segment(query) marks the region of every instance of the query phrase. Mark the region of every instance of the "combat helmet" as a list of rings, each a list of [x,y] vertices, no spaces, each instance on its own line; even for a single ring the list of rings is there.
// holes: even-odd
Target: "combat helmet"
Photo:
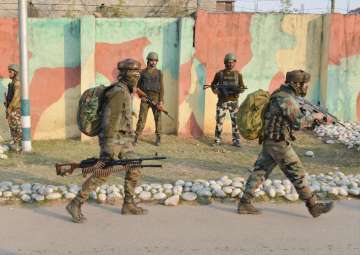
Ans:
[[[230,62],[231,61],[235,61],[237,60],[235,54],[231,53],[229,53],[225,55],[224,59],[224,63]]]
[[[19,71],[19,65],[15,64],[11,64],[8,66],[8,70],[12,70],[18,73]]]
[[[140,62],[136,60],[130,58],[126,58],[128,59],[123,60],[119,62],[118,62],[117,66],[118,70],[122,71],[131,70],[140,70],[141,66]]]
[[[158,60],[158,54],[155,52],[149,52],[146,59],[149,60]]]

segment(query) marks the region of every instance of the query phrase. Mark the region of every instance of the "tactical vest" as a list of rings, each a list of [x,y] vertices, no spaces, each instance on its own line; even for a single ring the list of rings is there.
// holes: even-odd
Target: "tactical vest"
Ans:
[[[8,90],[6,96],[6,105],[8,106],[11,102],[14,96],[15,90],[15,85],[13,81],[12,82],[8,84]]]
[[[220,85],[225,87],[227,86],[231,86],[236,87],[234,86],[239,86],[239,73],[236,71],[229,71],[223,70],[219,72],[220,76],[219,79],[219,83]],[[219,97],[219,103],[230,101],[235,101],[238,99],[239,95],[237,94],[233,94],[225,96],[221,95]]]
[[[288,119],[284,115],[280,106],[281,97],[290,96],[288,93],[280,90],[278,90],[270,97],[270,102],[265,110],[263,119],[264,117],[263,140],[272,140],[276,142],[288,140],[295,140],[295,138],[292,133],[293,133],[292,126]]]
[[[161,71],[157,69],[150,73],[148,69],[144,69],[141,74],[141,78],[140,89],[144,91],[151,91],[160,92],[161,82]]]
[[[222,84],[224,86],[239,86],[239,79],[238,81],[239,73],[236,71],[228,71],[222,70],[224,71],[220,71],[220,84]]]

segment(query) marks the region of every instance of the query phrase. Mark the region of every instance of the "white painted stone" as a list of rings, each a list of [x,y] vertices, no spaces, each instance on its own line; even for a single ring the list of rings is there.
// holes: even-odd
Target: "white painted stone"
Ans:
[[[150,189],[152,189],[150,185],[146,184],[144,185],[142,185],[144,191],[148,192],[152,190]]]
[[[325,142],[328,144],[334,144],[335,142],[336,141],[330,139]]]
[[[244,186],[245,185],[241,182],[233,182],[232,185],[233,187],[238,188],[243,188]]]
[[[173,189],[173,193],[178,195],[182,195],[181,194],[183,190],[183,186],[175,186]]]
[[[173,190],[171,189],[164,189],[164,193],[167,195],[172,195],[173,194]]]
[[[225,186],[224,188],[223,186],[223,191],[227,194],[232,194],[233,188],[230,186]]]
[[[215,184],[211,184],[210,187],[212,190],[217,190],[222,188],[222,186],[216,183]]]
[[[339,190],[339,195],[344,196],[348,196],[348,192],[346,187],[341,187],[337,190]]]
[[[242,190],[238,188],[237,188],[233,189],[233,190],[231,194],[231,197],[234,197],[232,198],[237,197],[242,193]]]
[[[235,182],[239,182],[244,183],[245,182],[245,178],[243,177],[236,177],[232,179],[234,183]]]
[[[185,185],[184,190],[184,192],[191,192],[191,187],[186,187]]]
[[[353,188],[349,190],[349,194],[356,196],[359,196],[360,194],[360,188]]]
[[[8,159],[8,156],[5,154],[0,154],[0,159],[4,160]]]
[[[99,193],[102,194],[107,194],[107,193],[106,189],[100,188],[100,189]],[[71,191],[71,190],[70,189],[70,191]]]
[[[181,180],[177,180],[175,183],[175,186],[184,186],[185,185],[185,181]]]
[[[297,201],[299,199],[299,195],[296,193],[289,193],[291,194],[287,194],[284,196],[287,200],[292,201]]]
[[[98,202],[102,203],[106,201],[107,197],[106,194],[102,193],[101,192],[98,196]]]
[[[27,194],[23,194],[21,197],[21,199],[22,201],[28,203],[26,202],[31,202],[31,200],[32,200],[30,195]]]
[[[48,195],[54,192],[54,189],[51,187],[46,187],[45,190],[45,195]]]
[[[121,194],[118,192],[114,192],[110,193],[107,197],[108,200],[118,200],[123,198]]]
[[[36,201],[38,202],[43,201],[45,200],[45,196],[43,195],[38,194],[34,193],[36,194],[32,194],[32,198]]]
[[[180,198],[180,196],[179,195],[175,195],[173,196],[172,196],[166,199],[164,203],[165,205],[170,206],[174,206],[178,205]]]
[[[3,197],[8,198],[12,197],[13,195],[14,194],[10,191],[4,191],[3,193]]]
[[[212,195],[211,191],[209,189],[205,188],[203,189],[198,191],[198,196],[203,197],[211,197]]]
[[[197,183],[193,184],[193,186],[191,187],[191,191],[195,193],[196,193],[201,190],[203,189],[203,185],[199,183]]]
[[[195,193],[191,192],[186,192],[182,194],[181,197],[183,200],[188,201],[192,201],[196,200],[197,196]]]
[[[276,196],[276,190],[272,187],[270,187],[267,191],[268,196],[271,198],[277,197]]]
[[[152,193],[147,191],[143,191],[139,194],[139,198],[143,201],[146,201],[151,200],[152,194]]]
[[[46,199],[49,200],[54,200],[62,198],[62,194],[57,192],[53,192],[55,193],[48,194],[46,195]]]
[[[64,198],[67,199],[72,199],[76,197],[76,194],[69,192],[65,192],[64,194]]]
[[[221,180],[223,181],[223,185],[226,186],[230,186],[232,184],[232,180],[230,179],[224,179],[226,180]]]
[[[188,182],[185,182],[184,186],[187,187],[192,187],[193,183],[190,181],[186,181]]]
[[[171,184],[164,184],[163,187],[165,190],[168,189],[172,189],[174,186]]]
[[[223,198],[226,197],[226,193],[221,189],[216,189],[218,190],[214,190],[213,192],[215,196],[215,197],[219,198]]]
[[[328,191],[328,193],[335,195],[339,195],[339,191],[337,187],[331,187]]]
[[[149,191],[153,194],[155,194],[159,192],[157,189],[153,189]]]
[[[310,157],[315,157],[315,155],[313,151],[306,151],[305,154],[305,156]]]
[[[165,193],[160,192],[155,194],[154,194],[153,198],[156,200],[162,200],[168,197],[167,196]]]
[[[137,195],[140,194],[143,190],[144,189],[140,186],[138,186],[134,189],[134,193]]]
[[[32,189],[32,184],[28,183],[23,183],[25,184],[21,184],[21,186],[20,186],[23,191],[26,190],[27,191],[31,191]]]
[[[159,189],[163,186],[161,184],[157,183],[153,183],[150,185],[152,188],[153,189]]]

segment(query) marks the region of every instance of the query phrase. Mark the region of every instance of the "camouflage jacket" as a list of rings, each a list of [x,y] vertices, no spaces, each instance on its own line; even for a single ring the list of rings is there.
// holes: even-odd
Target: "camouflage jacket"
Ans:
[[[294,140],[293,131],[298,130],[303,127],[308,126],[313,122],[313,118],[309,115],[305,115],[301,109],[299,104],[296,100],[295,93],[291,87],[284,85],[282,85],[278,90],[274,91],[270,98],[269,104],[266,108],[263,116],[264,120],[263,139],[268,139],[276,141],[290,140]]]

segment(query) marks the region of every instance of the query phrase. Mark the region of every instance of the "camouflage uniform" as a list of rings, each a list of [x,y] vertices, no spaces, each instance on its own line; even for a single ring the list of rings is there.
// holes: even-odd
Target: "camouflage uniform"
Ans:
[[[98,134],[100,149],[100,158],[109,158],[114,159],[118,157],[120,159],[130,158],[134,157],[134,150],[132,140],[133,140],[131,126],[131,96],[128,89],[125,84],[118,82],[113,88],[106,92],[106,96],[109,100],[105,108],[102,121],[102,129],[99,135]],[[98,177],[90,176],[84,183],[81,190],[77,196],[77,199],[82,203],[87,200],[91,191],[106,182],[107,177]],[[124,189],[125,191],[125,195],[124,202],[131,202],[133,198],[134,190],[136,186],[140,173],[139,169],[134,169],[126,172]]]
[[[152,69],[147,68],[142,70],[139,82],[137,86],[149,96],[151,100],[157,103],[164,101],[164,95],[163,76],[162,72],[156,68]],[[155,134],[160,137],[161,133],[161,112],[154,107],[152,107],[147,103],[141,100],[139,116],[136,128],[136,135],[139,136],[141,135],[146,123],[147,116],[149,108],[150,107],[153,113],[155,124]]]
[[[9,126],[11,135],[14,142],[14,146],[20,149],[21,147],[22,135],[21,112],[21,87],[18,75],[16,75],[8,85],[8,90],[7,90],[5,106],[6,106],[6,113]],[[11,67],[16,65],[10,65],[8,70],[13,70],[17,72],[19,71],[17,67],[15,69]]]
[[[245,188],[244,199],[252,199],[255,191],[268,177],[277,164],[280,168],[293,184],[301,199],[306,201],[310,199],[313,195],[309,188],[305,178],[305,172],[299,158],[291,146],[291,142],[294,138],[292,134],[293,129],[297,130],[312,119],[305,119],[295,99],[295,95],[292,89],[288,86],[283,85],[281,89],[271,95],[270,103],[266,112],[265,117],[263,137],[263,148],[255,164],[254,170],[248,179]]]
[[[102,117],[101,130],[98,136],[100,148],[100,159],[118,159],[134,158],[133,137],[131,113],[131,94],[138,80],[140,63],[130,58],[119,63],[118,68],[120,71],[119,82],[115,83],[112,88],[105,92],[105,104],[102,113]],[[66,208],[73,218],[73,222],[80,223],[86,219],[81,212],[81,206],[89,197],[90,192],[107,181],[107,177],[96,177],[92,175],[84,183],[81,190],[74,199],[70,202]],[[122,211],[123,214],[143,214],[147,210],[136,206],[133,200],[134,191],[141,173],[139,169],[131,169],[126,172],[125,177],[124,190],[125,196]]]
[[[216,117],[215,140],[216,143],[220,143],[223,125],[224,120],[226,116],[226,111],[229,111],[231,120],[232,130],[232,143],[240,143],[240,138],[236,120],[236,114],[238,110],[238,100],[239,94],[243,92],[245,88],[243,81],[242,75],[237,71],[229,70],[225,70],[227,69],[217,72],[212,83],[211,82],[211,87],[214,92],[218,94],[218,100],[216,108]],[[223,95],[216,87],[217,85],[226,87],[227,86],[238,86],[238,93],[226,95]]]
[[[274,168],[278,165],[283,172],[292,183],[300,197],[305,203],[313,217],[317,217],[322,213],[328,212],[332,207],[332,203],[318,203],[305,178],[305,172],[301,162],[291,145],[291,141],[296,140],[292,132],[301,128],[301,127],[310,126],[314,119],[310,116],[305,116],[295,98],[300,95],[292,85],[287,84],[282,86],[271,95],[269,103],[266,108],[263,115],[264,121],[263,132],[261,138],[263,145],[262,149],[255,163],[253,171],[247,180],[245,187],[244,193],[240,201],[238,209],[238,213],[259,213],[259,211],[251,205],[251,201],[254,197],[255,190],[267,179]],[[308,81],[308,77],[304,83]]]

